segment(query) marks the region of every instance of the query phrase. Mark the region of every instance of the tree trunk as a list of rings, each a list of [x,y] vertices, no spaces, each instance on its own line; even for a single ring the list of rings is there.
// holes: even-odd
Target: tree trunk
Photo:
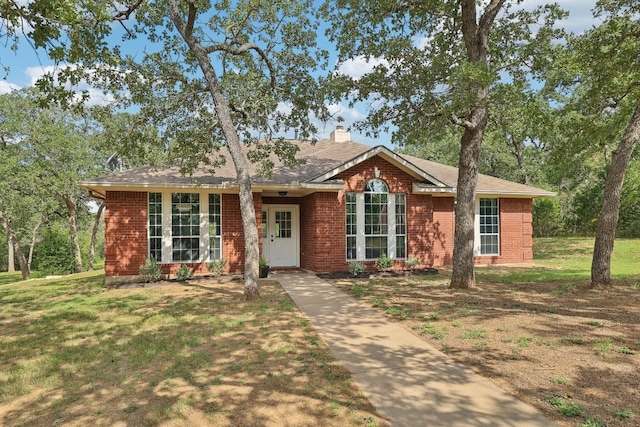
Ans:
[[[202,45],[193,35],[191,22],[185,23],[181,18],[179,8],[175,1],[171,1],[169,5],[171,19],[174,24],[195,56],[204,75],[215,106],[215,112],[236,170],[239,187],[239,194],[241,214],[243,226],[245,255],[244,266],[244,300],[254,300],[260,298],[259,285],[259,241],[255,209],[247,160],[242,152],[238,134],[234,125],[229,104],[219,84],[217,75],[208,55]]]
[[[527,172],[522,152],[522,145],[514,138],[510,136],[509,141],[513,148],[511,152],[514,156],[516,158],[517,162],[521,175],[521,182],[526,185],[531,185],[532,183]]]
[[[15,265],[14,250],[14,246],[13,246],[11,237],[7,234],[8,246],[8,272],[15,272]]]
[[[67,207],[69,214],[69,227],[75,254],[76,267],[75,270],[77,272],[83,272],[82,257],[79,241],[77,226],[77,206],[74,197],[71,195],[61,195]]]
[[[611,258],[613,250],[616,230],[619,214],[621,192],[625,176],[632,154],[640,136],[640,103],[634,113],[617,148],[613,152],[610,167],[605,181],[602,206],[597,227],[591,270],[591,288],[607,287],[611,285]]]
[[[88,259],[88,270],[93,272],[93,266],[95,255],[95,248],[98,230],[99,230],[100,220],[105,207],[104,202],[100,202],[95,218],[91,236],[91,240],[90,245]]]
[[[31,246],[30,244],[28,259],[27,264],[28,262],[28,268],[30,272],[31,268],[33,258],[34,250],[36,243],[38,232],[44,220],[45,219],[42,215],[32,231]]]
[[[474,262],[474,228],[476,187],[478,179],[478,159],[488,117],[487,101],[489,90],[487,85],[476,84],[471,86],[476,98],[470,107],[467,116],[462,120],[454,118],[457,123],[464,127],[464,131],[461,141],[455,213],[455,227],[452,278],[450,288],[471,288],[475,286]],[[462,32],[467,54],[467,62],[487,66],[488,37],[496,16],[504,4],[504,0],[493,0],[486,6],[478,22],[477,16],[476,1],[472,0],[461,0]]]
[[[466,128],[462,136],[459,163],[459,170],[457,184],[457,194],[455,210],[455,228],[452,276],[450,286],[452,288],[470,288],[475,287],[474,258],[475,210],[476,189],[478,178],[478,158],[486,124],[487,112],[486,108],[478,108],[473,115],[478,121],[479,125],[472,129]]]
[[[28,279],[30,273],[26,258],[23,250],[17,235],[10,225],[8,220],[0,210],[0,223],[6,231],[9,237],[10,244],[14,244],[15,254],[17,255],[21,271],[22,279],[24,280]]]

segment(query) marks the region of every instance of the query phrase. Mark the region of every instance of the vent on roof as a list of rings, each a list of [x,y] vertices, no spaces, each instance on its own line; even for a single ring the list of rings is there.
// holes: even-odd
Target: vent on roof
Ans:
[[[335,131],[331,132],[330,136],[330,140],[334,142],[342,142],[351,141],[350,132],[343,129],[343,126],[339,125],[337,125]]]

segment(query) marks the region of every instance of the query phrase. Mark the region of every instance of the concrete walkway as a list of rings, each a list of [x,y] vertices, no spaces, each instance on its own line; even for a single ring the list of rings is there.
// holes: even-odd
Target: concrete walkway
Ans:
[[[457,363],[402,327],[389,321],[373,310],[365,306],[328,283],[309,273],[278,273],[272,273],[269,277],[278,280],[328,346],[335,357],[352,373],[352,377],[380,415],[396,427],[431,426],[462,426],[466,427],[483,426],[542,426],[547,427],[555,424],[534,409],[511,396],[487,380]]]

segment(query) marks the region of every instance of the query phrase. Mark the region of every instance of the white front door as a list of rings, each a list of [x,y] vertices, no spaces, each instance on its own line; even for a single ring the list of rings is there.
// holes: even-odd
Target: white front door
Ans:
[[[299,207],[296,205],[263,205],[263,218],[262,222],[263,230],[263,258],[265,258],[271,267],[299,267]]]

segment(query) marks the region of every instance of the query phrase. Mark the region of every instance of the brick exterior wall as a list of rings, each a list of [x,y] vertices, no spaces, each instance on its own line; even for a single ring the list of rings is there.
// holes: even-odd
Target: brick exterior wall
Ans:
[[[417,256],[423,265],[436,267],[452,264],[454,224],[454,197],[412,194],[412,178],[408,174],[378,156],[365,161],[335,177],[345,181],[344,190],[337,192],[320,192],[301,197],[261,197],[261,194],[253,194],[261,249],[262,245],[261,215],[263,204],[295,204],[300,206],[300,267],[317,272],[347,271],[346,243],[345,192],[363,192],[367,182],[375,177],[375,170],[379,170],[379,178],[387,182],[390,193],[406,193],[407,221],[407,256]],[[147,192],[109,192],[107,194],[105,219],[106,225],[105,270],[106,276],[122,276],[137,275],[147,257],[148,249],[147,226]],[[475,264],[519,263],[531,261],[533,257],[532,216],[532,199],[502,198],[500,202],[500,256],[476,257]],[[245,251],[243,229],[238,194],[222,194],[222,250],[227,272],[242,272]],[[182,264],[163,264],[163,272],[174,274]],[[197,273],[207,273],[205,264],[187,264]],[[375,269],[375,261],[367,261],[368,269]],[[402,267],[405,261],[397,260],[394,267]]]
[[[500,222],[500,256],[491,256],[475,257],[476,264],[495,264],[518,263],[529,262],[533,260],[533,238],[532,215],[532,199],[510,198],[502,198],[499,200]]]
[[[300,205],[300,263],[302,268],[318,272],[324,272],[345,271],[349,269],[346,260],[346,224],[344,200],[344,196],[340,197],[335,191],[326,193],[314,193],[302,198]]]
[[[148,192],[133,192],[107,191],[105,205],[105,276],[126,276],[139,274],[139,268],[145,263],[148,252],[148,236],[147,232],[148,216]]]
[[[454,201],[454,197],[433,197],[433,221],[429,235],[433,236],[429,239],[432,243],[430,256],[433,261],[432,267],[447,265],[451,265],[453,260],[454,232]]]

